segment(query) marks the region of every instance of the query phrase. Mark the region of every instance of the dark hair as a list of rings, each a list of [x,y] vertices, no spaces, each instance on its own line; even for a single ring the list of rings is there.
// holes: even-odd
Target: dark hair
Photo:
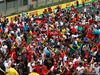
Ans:
[[[15,66],[16,65],[12,64],[11,67],[14,68]]]
[[[34,70],[32,71],[37,72],[37,69],[35,68],[32,69]]]
[[[84,63],[80,62],[79,65],[82,66],[83,64]]]

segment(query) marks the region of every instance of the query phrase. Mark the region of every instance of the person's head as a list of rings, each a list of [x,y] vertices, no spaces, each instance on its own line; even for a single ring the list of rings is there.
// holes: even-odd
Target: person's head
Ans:
[[[15,68],[15,65],[13,64],[10,66],[13,68]]]
[[[24,64],[24,60],[22,59],[21,58],[21,63]]]
[[[7,64],[9,62],[9,58],[7,58],[6,60]]]
[[[34,61],[35,60],[31,59],[30,62],[33,63]]]
[[[57,66],[57,62],[52,63],[55,65],[53,66]]]
[[[47,68],[44,64],[42,68],[44,69],[42,70],[44,70],[48,69]]]
[[[39,60],[43,59],[42,58],[42,56],[39,56]]]
[[[79,66],[82,67],[83,65],[82,61],[81,63],[80,61]]]
[[[50,63],[51,61],[52,60],[48,59],[47,62]]]
[[[21,59],[21,55],[19,53],[18,58]]]
[[[88,68],[91,66],[88,64],[87,67]]]
[[[98,65],[99,64],[95,63],[95,67],[98,67]]]
[[[38,60],[37,65],[38,66],[40,66],[40,62]]]
[[[37,69],[35,68],[32,69],[34,70],[32,71],[37,72]]]

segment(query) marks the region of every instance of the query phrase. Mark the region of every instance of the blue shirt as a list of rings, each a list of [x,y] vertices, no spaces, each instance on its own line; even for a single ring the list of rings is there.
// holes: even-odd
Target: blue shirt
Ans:
[[[84,38],[84,41],[88,41],[89,39],[88,38]]]
[[[24,32],[26,32],[28,28],[28,25],[25,26],[24,24],[23,29],[24,27]]]
[[[22,15],[26,15],[26,13],[24,12],[22,12]]]

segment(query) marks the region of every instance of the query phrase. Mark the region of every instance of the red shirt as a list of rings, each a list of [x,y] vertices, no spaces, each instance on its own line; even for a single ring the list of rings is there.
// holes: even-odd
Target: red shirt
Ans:
[[[91,24],[92,26],[93,21],[91,18],[89,21],[90,26]]]
[[[100,0],[98,2],[100,6]]]
[[[36,35],[37,33],[38,32],[33,32],[32,35]]]
[[[37,72],[39,75],[41,71],[41,66],[36,66]]]
[[[86,59],[90,58],[89,57],[89,55],[87,51],[85,55]]]
[[[57,55],[56,55],[53,57],[57,60],[59,60],[59,56]]]
[[[49,13],[51,11],[53,10],[50,8],[48,8]]]
[[[16,58],[16,54],[15,50],[11,50],[10,52],[11,56],[14,51],[13,58],[11,58],[15,60]]]
[[[74,5],[72,5],[71,8],[74,8]]]
[[[31,54],[30,56],[27,56],[27,60],[33,59],[32,58]]]
[[[96,3],[94,2],[92,2],[92,4],[94,7]]]
[[[65,63],[68,65],[70,64],[66,61]]]
[[[75,33],[76,31],[76,29],[74,27],[72,30],[72,33]]]
[[[10,27],[13,27],[14,25],[14,23],[12,21],[10,24]]]
[[[61,52],[61,57],[63,61],[64,58],[64,52]]]
[[[78,66],[79,65],[73,65],[73,67],[75,70]]]
[[[13,35],[12,37],[11,37],[14,42],[15,42],[15,39]]]
[[[64,74],[69,75],[69,73],[73,72],[71,71],[73,70],[69,68],[70,71],[69,71]]]
[[[44,14],[48,13],[46,12],[48,11],[44,10]]]
[[[75,11],[73,12],[77,14],[78,12],[79,11]]]
[[[87,65],[85,64],[83,64],[83,67],[87,67]]]
[[[44,70],[42,70],[42,75],[43,75],[48,72],[48,69]]]

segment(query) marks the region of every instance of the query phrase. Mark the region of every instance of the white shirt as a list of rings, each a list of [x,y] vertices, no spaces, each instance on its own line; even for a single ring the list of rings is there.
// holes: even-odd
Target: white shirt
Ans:
[[[60,20],[60,25],[63,26],[63,22],[61,21]]]
[[[76,28],[74,29],[78,29],[78,26],[77,25],[73,26]]]
[[[75,38],[76,37],[77,39],[78,35],[79,34],[75,35],[73,33],[72,38]]]
[[[19,46],[20,40],[21,42],[21,37],[19,36],[17,36],[17,42]]]
[[[58,20],[57,22],[56,20],[55,24],[58,28],[59,25]]]
[[[28,63],[29,70],[30,74],[32,71],[31,62]],[[34,63],[33,61],[32,66],[35,66],[35,62]]]
[[[8,31],[8,27],[6,28],[5,29],[5,33],[9,32]]]
[[[74,58],[73,63],[75,63],[75,61],[81,61],[81,60],[80,56],[78,59]]]
[[[11,66],[11,61],[7,62],[9,63],[5,62],[5,65],[6,73],[10,67],[8,68],[7,68],[10,64]]]
[[[78,75],[82,75],[80,74],[85,73],[83,72],[85,71],[80,69],[84,69],[83,65],[82,67],[78,67],[76,68],[78,71],[81,70]]]
[[[88,9],[84,8],[84,12],[88,11],[86,10]]]
[[[40,62],[40,64],[41,66],[43,61],[41,60],[43,59],[39,60],[40,59],[36,60]]]
[[[55,15],[57,13],[57,9],[55,9],[54,11]]]
[[[5,45],[3,46],[2,47],[2,51],[5,55],[6,53],[7,46]]]
[[[63,63],[65,63],[66,60],[67,62],[67,56],[64,56],[64,57]]]

